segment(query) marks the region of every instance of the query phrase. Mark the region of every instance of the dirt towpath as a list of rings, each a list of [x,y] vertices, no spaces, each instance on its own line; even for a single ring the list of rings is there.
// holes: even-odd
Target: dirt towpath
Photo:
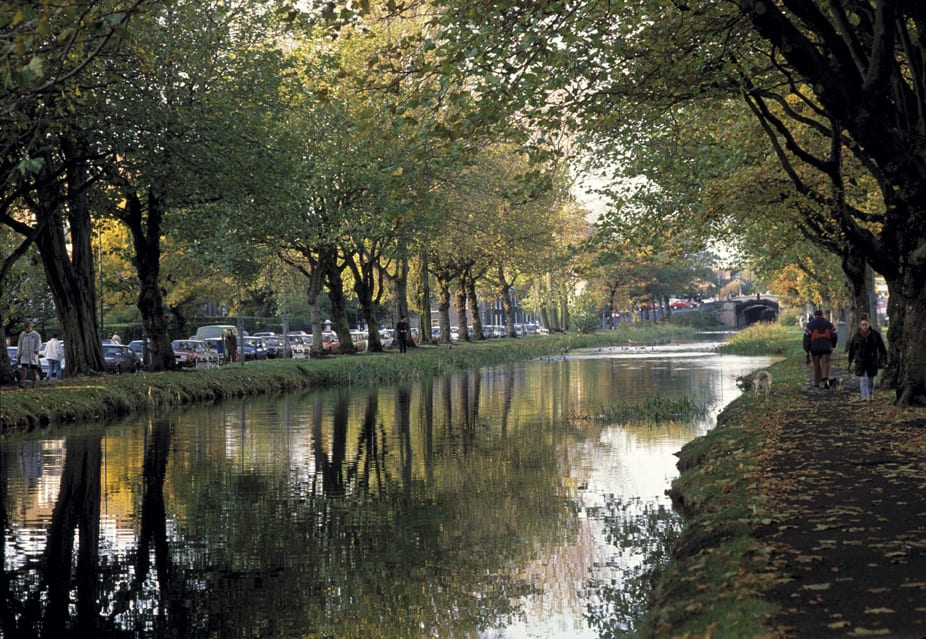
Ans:
[[[773,547],[773,562],[784,575],[767,596],[782,608],[771,623],[781,637],[815,639],[882,636],[900,639],[926,639],[926,422],[921,411],[909,414],[891,406],[889,394],[882,393],[870,404],[857,399],[857,381],[850,378],[842,391],[807,388],[795,404],[779,416],[766,453],[761,491],[766,494],[774,514],[772,522],[758,531],[757,538]]]

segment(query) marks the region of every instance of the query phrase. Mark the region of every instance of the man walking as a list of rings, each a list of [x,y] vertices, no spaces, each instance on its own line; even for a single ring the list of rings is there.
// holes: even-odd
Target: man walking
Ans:
[[[806,324],[803,336],[803,349],[813,360],[814,387],[829,387],[830,367],[831,354],[838,341],[837,329],[832,323],[825,319],[822,309],[814,310],[813,319]]]

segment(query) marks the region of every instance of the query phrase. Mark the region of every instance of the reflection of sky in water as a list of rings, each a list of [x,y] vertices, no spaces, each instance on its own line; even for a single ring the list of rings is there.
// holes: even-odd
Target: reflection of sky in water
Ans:
[[[620,579],[620,572],[609,566],[615,565],[632,566],[642,562],[642,556],[621,554],[607,542],[603,515],[609,502],[639,501],[643,505],[672,507],[665,493],[678,473],[675,454],[687,441],[710,430],[722,408],[742,393],[736,385],[736,378],[770,364],[773,358],[721,355],[713,352],[714,343],[632,348],[601,348],[570,353],[566,357],[541,360],[546,364],[582,359],[593,360],[598,369],[593,375],[604,375],[613,370],[648,372],[638,387],[625,386],[622,401],[642,400],[653,392],[652,381],[656,380],[657,392],[667,395],[688,395],[694,402],[710,407],[709,416],[702,422],[676,428],[645,425],[614,425],[604,428],[597,439],[574,443],[567,453],[566,483],[574,488],[583,530],[573,545],[548,550],[528,573],[532,573],[544,589],[544,594],[524,600],[525,620],[483,635],[487,639],[523,639],[532,638],[593,639],[599,636],[598,631],[588,626],[583,615],[587,604],[594,601],[595,594],[588,590],[589,579],[611,584]]]
[[[431,414],[423,409],[426,391],[416,384],[407,391],[412,404],[409,440],[404,440],[395,423],[396,389],[381,387],[375,430],[384,448],[382,470],[399,477],[402,460],[410,459],[415,488],[444,493],[469,472],[489,471],[517,446],[537,447],[539,439],[554,438],[550,468],[559,475],[561,495],[575,505],[576,519],[572,535],[560,535],[561,543],[536,544],[526,564],[510,569],[514,575],[536,585],[540,593],[520,599],[522,618],[502,628],[481,633],[483,638],[581,638],[598,636],[583,618],[591,597],[588,581],[620,578],[613,564],[618,553],[606,540],[603,514],[610,502],[637,500],[644,504],[669,504],[664,493],[677,473],[675,454],[686,442],[710,429],[719,410],[740,394],[735,378],[770,363],[769,358],[718,355],[706,344],[594,349],[484,370],[477,381],[462,374],[433,382]],[[308,498],[317,490],[319,454],[331,456],[332,414],[336,391],[272,400],[249,400],[187,410],[176,417],[166,486],[171,540],[182,536],[184,500],[198,496],[179,493],[194,490],[202,467],[228,472],[228,486],[235,486],[235,475],[286,480],[283,499]],[[61,479],[66,441],[61,435],[36,433],[20,440],[11,437],[2,450],[11,508],[6,551],[6,569],[18,568],[41,555]],[[101,534],[103,551],[126,554],[137,544],[137,495],[146,421],[139,416],[105,428],[103,439]],[[710,416],[701,423],[641,424],[609,424],[593,417],[613,403],[639,403],[655,394],[687,397],[710,408]],[[350,413],[347,462],[357,453],[357,429],[367,406],[367,394],[360,389],[341,399]],[[427,414],[433,421],[433,440],[425,441]],[[466,415],[467,401],[478,406],[478,415]],[[210,476],[217,490],[233,490]],[[563,428],[562,417],[582,418]],[[639,555],[619,559],[626,564],[640,561]],[[293,547],[290,554],[296,564],[300,549]]]

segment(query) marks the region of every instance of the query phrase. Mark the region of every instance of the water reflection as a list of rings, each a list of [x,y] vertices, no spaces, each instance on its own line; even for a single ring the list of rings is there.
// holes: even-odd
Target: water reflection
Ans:
[[[0,509],[3,519],[0,637],[430,637],[608,636],[616,615],[609,612],[626,566],[641,562],[641,554],[621,553],[616,510],[628,502],[641,511],[666,505],[661,494],[674,474],[674,450],[709,426],[702,422],[631,425],[573,418],[593,414],[612,403],[659,393],[689,395],[716,410],[735,394],[735,376],[765,364],[765,360],[715,356],[689,347],[670,352],[597,351],[458,374],[395,388],[351,389],[223,405],[128,420],[108,426],[88,425],[0,441]]]

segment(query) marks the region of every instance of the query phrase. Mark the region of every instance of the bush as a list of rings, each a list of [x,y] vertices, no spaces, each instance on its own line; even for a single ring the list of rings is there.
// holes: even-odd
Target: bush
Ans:
[[[576,331],[582,333],[593,333],[600,328],[600,318],[597,307],[591,296],[586,294],[579,297],[575,302],[573,306],[571,319],[572,321],[572,328]]]

